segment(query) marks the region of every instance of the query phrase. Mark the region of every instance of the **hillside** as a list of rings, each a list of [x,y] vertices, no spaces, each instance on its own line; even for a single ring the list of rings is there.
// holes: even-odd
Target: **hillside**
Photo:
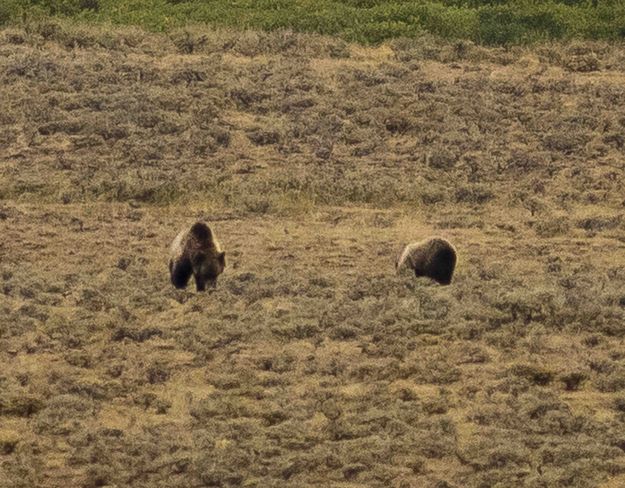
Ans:
[[[427,39],[394,41],[372,48],[308,34],[183,30],[160,34],[48,22],[0,31],[0,277],[0,386],[0,487],[121,486],[148,487],[245,486],[428,487],[545,486],[616,487],[625,484],[625,191],[624,187],[625,59],[621,45],[583,42],[505,49]],[[213,294],[174,290],[167,281],[167,247],[179,229],[201,217],[210,221],[230,261]],[[402,243],[436,233],[449,238],[459,250],[455,282],[448,288],[394,273],[393,262]]]

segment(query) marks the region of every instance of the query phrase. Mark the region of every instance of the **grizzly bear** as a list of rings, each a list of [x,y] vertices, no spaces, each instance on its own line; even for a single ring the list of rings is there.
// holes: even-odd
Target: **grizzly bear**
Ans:
[[[177,288],[186,288],[191,275],[194,275],[197,291],[205,291],[207,283],[214,288],[218,277],[223,271],[226,265],[224,252],[215,238],[213,233],[207,224],[203,222],[195,222],[190,229],[181,231],[176,237],[171,245],[169,267],[171,282]]]
[[[457,258],[456,252],[453,246],[445,239],[438,237],[433,237],[414,243],[409,244],[403,249],[396,262],[396,269],[398,272],[405,267],[414,271],[417,277],[425,276],[430,278],[443,285],[450,285],[454,271]]]

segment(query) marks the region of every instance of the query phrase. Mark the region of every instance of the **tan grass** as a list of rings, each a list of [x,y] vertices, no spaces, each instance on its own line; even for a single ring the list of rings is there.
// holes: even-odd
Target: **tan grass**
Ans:
[[[570,45],[519,51],[517,58],[502,50],[393,44],[374,49],[338,46],[332,39],[298,36],[290,44],[278,35],[215,33],[192,54],[183,54],[171,38],[132,31],[79,32],[87,44],[74,48],[77,32],[67,26],[44,40],[40,31],[22,32],[24,43],[0,31],[1,124],[0,145],[0,316],[0,486],[438,486],[619,486],[625,467],[624,408],[625,230],[621,128],[623,64],[617,45],[601,45],[597,72],[572,71]],[[173,290],[167,276],[167,246],[179,230],[196,219],[207,219],[216,230],[230,262],[213,293]],[[393,262],[402,244],[435,234],[451,239],[459,253],[457,272],[449,288],[395,273]]]

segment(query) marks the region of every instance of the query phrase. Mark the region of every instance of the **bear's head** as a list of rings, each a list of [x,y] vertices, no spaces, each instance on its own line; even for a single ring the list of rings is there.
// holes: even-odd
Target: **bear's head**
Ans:
[[[225,251],[209,253],[202,252],[195,255],[192,263],[197,286],[198,290],[201,291],[205,289],[207,284],[213,288],[216,286],[218,276],[222,273],[226,265],[225,258]]]

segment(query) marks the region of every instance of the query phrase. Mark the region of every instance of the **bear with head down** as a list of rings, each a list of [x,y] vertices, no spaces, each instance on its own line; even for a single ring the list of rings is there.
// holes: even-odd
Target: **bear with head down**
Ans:
[[[192,274],[195,280],[197,291],[205,291],[207,284],[214,289],[218,277],[223,271],[226,265],[225,252],[221,248],[212,231],[205,222],[196,222],[191,228],[180,232],[171,244],[169,267],[171,282],[177,288],[185,288]]]
[[[412,270],[417,277],[425,276],[430,278],[443,285],[449,285],[452,280],[457,258],[456,250],[451,243],[444,239],[439,237],[433,237],[414,243],[409,244],[403,249],[396,262],[396,268],[398,272],[405,268]]]

